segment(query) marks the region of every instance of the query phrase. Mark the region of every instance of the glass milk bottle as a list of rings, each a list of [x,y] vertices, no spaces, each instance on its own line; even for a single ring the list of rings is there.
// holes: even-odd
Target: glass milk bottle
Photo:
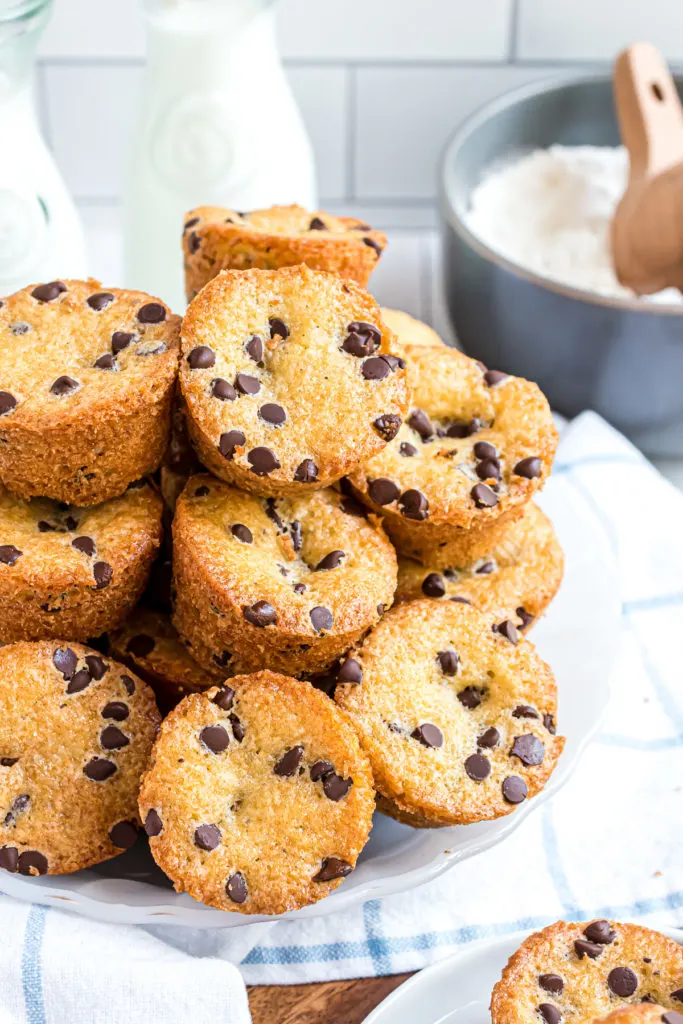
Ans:
[[[86,273],[86,254],[83,234],[77,212],[53,159],[41,136],[36,119],[32,94],[32,74],[35,49],[51,9],[51,0],[4,0],[0,5],[0,169],[0,295],[6,295],[30,283],[50,280],[60,277],[83,277]]]
[[[315,169],[309,140],[280,62],[275,41],[273,0],[145,0],[148,32],[148,59],[125,195],[125,252],[127,285],[158,295],[180,312],[184,307],[181,237],[184,213],[196,205],[212,204],[247,210],[279,203],[296,203],[316,208]]]

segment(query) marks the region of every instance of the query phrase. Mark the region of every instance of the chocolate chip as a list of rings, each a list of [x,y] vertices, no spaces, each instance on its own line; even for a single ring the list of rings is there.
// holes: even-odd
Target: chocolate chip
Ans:
[[[668,1011],[662,1015],[661,1019],[664,1024],[683,1024],[683,1014],[679,1013],[676,1011]]]
[[[314,608],[310,612],[310,617],[313,627],[317,633],[328,630],[332,627],[334,619],[330,610],[325,607],[319,606]]]
[[[194,837],[195,844],[199,849],[210,852],[217,848],[221,844],[222,834],[220,828],[214,824],[205,824],[200,826],[195,830]]]
[[[226,894],[231,901],[237,904],[241,904],[246,901],[248,894],[248,889],[246,880],[241,872],[236,872],[229,877],[226,886]]]
[[[494,492],[487,484],[479,483],[474,486],[471,491],[471,495],[474,500],[477,507],[480,508],[492,507],[498,504],[498,498]]]
[[[37,851],[25,851],[20,854],[18,861],[18,869],[19,873],[26,876],[30,876],[34,874],[41,875],[45,875],[48,870],[48,862],[46,857],[41,853]]]
[[[10,827],[14,826],[18,817],[27,811],[30,805],[31,799],[29,795],[23,794],[14,799],[10,808],[6,814],[3,823],[5,827]]]
[[[67,291],[66,285],[60,281],[54,281],[49,283],[40,285],[33,289],[32,296],[36,299],[42,302],[47,303],[54,300],[61,294]]]
[[[582,932],[589,941],[605,945],[610,944],[616,939],[616,931],[612,929],[609,921],[602,919],[591,922]]]
[[[501,474],[499,461],[496,459],[483,459],[476,467],[476,473],[479,478],[483,480],[491,479],[500,480]]]
[[[375,351],[379,344],[379,340],[368,334],[362,334],[351,330],[342,343],[341,349],[351,355],[358,358],[364,358],[370,355]]]
[[[248,395],[253,395],[259,392],[261,384],[258,378],[248,374],[239,372],[236,376],[235,381],[235,387],[241,394]]]
[[[20,336],[28,333],[31,329],[30,325],[24,322],[19,322],[11,325],[10,330],[14,336]]]
[[[150,809],[145,819],[144,826],[144,830],[148,837],[155,837],[161,834],[163,830],[163,822],[158,812],[154,809]]]
[[[320,882],[327,882],[339,878],[346,877],[353,870],[351,865],[342,859],[333,857],[323,859],[321,868],[317,874],[313,876],[313,881]]]
[[[77,390],[80,386],[79,382],[66,375],[62,375],[54,381],[50,388],[51,393],[57,396],[63,396],[72,393]]]
[[[246,344],[245,347],[246,352],[255,363],[260,364],[262,363],[264,353],[262,338],[254,334]]]
[[[309,230],[329,230],[322,220],[319,217],[315,216],[311,219],[309,226]]]
[[[420,436],[423,442],[430,440],[434,436],[435,430],[427,414],[422,409],[417,409],[412,412],[407,421],[408,425]]]
[[[408,442],[403,442],[400,444],[399,451],[400,455],[407,457],[412,457],[417,456],[418,452],[417,448]]]
[[[284,408],[277,404],[273,403],[266,403],[260,407],[259,412],[262,419],[267,423],[276,426],[280,426],[286,421],[287,417]]]
[[[492,749],[496,747],[500,740],[500,735],[498,730],[494,727],[489,727],[477,738],[477,745],[486,749]]]
[[[24,553],[13,545],[2,545],[0,548],[0,563],[13,566],[21,556]]]
[[[367,236],[362,239],[363,243],[374,250],[379,258],[383,252],[382,248],[375,240]]]
[[[368,492],[371,499],[377,504],[381,506],[387,505],[398,499],[400,495],[400,490],[393,481],[385,478],[379,478],[369,483]]]
[[[333,772],[326,775],[323,781],[323,790],[328,799],[334,802],[339,802],[349,791],[352,785],[352,778],[345,779],[337,774]]]
[[[516,614],[520,620],[520,629],[525,630],[534,622],[535,616],[526,611],[523,606],[521,606],[516,609]]]
[[[191,232],[188,238],[188,249],[190,254],[194,254],[199,250],[201,243],[200,237],[194,232]]]
[[[511,714],[515,718],[523,718],[536,719],[540,718],[538,711],[533,707],[526,705],[517,705]]]
[[[550,973],[548,974],[543,974],[538,977],[538,984],[543,990],[555,995],[562,994],[564,987],[564,980],[558,975]]]
[[[542,463],[539,457],[530,457],[521,460],[515,466],[513,471],[515,475],[528,479],[537,478],[541,476],[542,468]]]
[[[104,750],[119,750],[129,745],[130,739],[116,726],[111,725],[103,729],[100,735],[100,743]]]
[[[210,493],[208,486],[202,485],[196,489],[194,493],[194,497],[199,498],[206,496]]]
[[[405,518],[417,521],[421,521],[427,518],[429,505],[427,498],[419,490],[413,489],[409,489],[404,492],[399,499],[398,506],[401,513]]]
[[[250,464],[251,470],[255,475],[261,476],[265,476],[282,467],[274,452],[267,447],[260,446],[251,450],[247,455],[247,459]]]
[[[96,589],[104,589],[110,585],[113,575],[113,570],[110,564],[103,561],[96,562],[93,568],[93,574],[96,585]]]
[[[233,525],[231,529],[232,534],[241,542],[247,544],[251,544],[253,541],[253,536],[251,531],[246,525],[238,523]]]
[[[636,991],[638,984],[638,980],[637,976],[633,970],[627,967],[616,967],[610,971],[607,979],[609,987],[614,994],[620,997],[625,998],[630,997]]]
[[[378,327],[369,322],[363,321],[355,321],[348,324],[347,331],[371,340],[374,350],[381,344],[381,333]]]
[[[428,722],[420,725],[411,733],[412,738],[416,739],[425,746],[429,748],[440,748],[443,744],[443,735],[440,729],[433,724]]]
[[[72,695],[83,691],[89,686],[92,680],[89,670],[81,669],[75,673],[69,682],[66,690],[67,694]]]
[[[112,352],[116,355],[125,349],[134,340],[135,335],[131,333],[119,331],[115,331],[111,337],[111,344]]]
[[[320,561],[315,568],[315,571],[326,571],[335,569],[340,565],[345,556],[345,552],[341,550],[333,550]]]
[[[489,387],[492,387],[500,383],[508,377],[508,374],[501,371],[493,370],[487,370],[484,374],[484,380]]]
[[[386,414],[379,417],[373,421],[373,427],[380,437],[387,442],[391,441],[399,431],[402,421],[400,416],[392,414]]]
[[[263,628],[275,623],[277,618],[275,609],[266,600],[261,600],[250,606],[243,607],[243,614],[246,621],[256,627]]]
[[[101,782],[105,781],[117,772],[117,766],[110,760],[103,758],[94,757],[85,765],[83,770],[85,775],[91,780],[97,782]]]
[[[312,459],[304,459],[299,465],[295,471],[294,476],[295,480],[302,483],[311,483],[317,481],[318,472],[318,468]]]
[[[137,658],[145,658],[155,649],[155,639],[147,634],[137,634],[130,639],[127,644],[127,651]]]
[[[233,735],[236,741],[240,742],[244,739],[245,729],[237,715],[233,713],[228,716],[232,727]]]
[[[545,1003],[538,1006],[538,1012],[542,1019],[548,1024],[559,1024],[562,1018],[562,1015],[558,1008],[552,1004]]]
[[[439,573],[431,572],[423,580],[421,588],[426,597],[439,598],[445,596],[446,588],[443,578]]]
[[[480,460],[487,459],[497,459],[498,453],[494,445],[489,442],[483,441],[475,442],[473,449],[475,457]]]
[[[574,941],[574,947],[576,954],[579,959],[583,959],[584,956],[594,959],[598,958],[603,952],[603,945],[579,939]]]
[[[339,683],[356,684],[360,684],[362,680],[362,668],[359,662],[355,658],[349,657],[340,665],[337,677]]]
[[[193,217],[188,220],[184,225],[183,233],[185,233],[200,222],[200,217]]]
[[[550,713],[546,713],[543,717],[543,724],[547,731],[552,735],[556,735],[556,726],[553,715]]]
[[[243,432],[239,430],[232,430],[225,433],[221,434],[218,447],[221,455],[229,461],[233,460],[237,447],[244,445],[246,440]]]
[[[384,379],[390,374],[390,365],[381,357],[372,357],[365,360],[362,365],[361,371],[365,380],[372,381]]]
[[[213,350],[209,346],[201,345],[193,348],[187,357],[187,361],[191,369],[208,368],[212,367],[215,363],[216,358]]]
[[[270,318],[269,321],[271,340],[279,336],[284,340],[288,338],[290,334],[290,330],[283,320],[279,318]]]
[[[297,554],[300,551],[303,543],[303,534],[301,524],[298,520],[294,520],[290,526],[290,533],[294,550]]]
[[[528,796],[528,788],[524,780],[517,776],[510,776],[505,778],[502,784],[502,794],[506,802],[513,804],[519,804]]]
[[[17,406],[17,401],[11,393],[4,391],[0,391],[0,416],[4,415],[12,411]]]
[[[96,546],[94,540],[87,536],[81,536],[76,538],[72,542],[72,547],[89,557],[93,557],[96,551]]]
[[[162,322],[166,319],[166,311],[163,305],[156,302],[152,302],[142,306],[138,311],[137,318],[139,322],[147,324],[156,324]]]
[[[113,845],[121,849],[131,849],[135,844],[138,837],[138,827],[135,822],[127,821],[121,821],[114,825],[109,833],[109,837]]]
[[[105,309],[114,302],[114,294],[107,292],[101,292],[92,295],[86,300],[89,307],[95,311],[99,312]]]
[[[0,868],[6,870],[11,873],[16,873],[18,865],[18,850],[13,847],[6,846],[1,848],[0,849]]]
[[[304,749],[302,745],[297,745],[286,752],[275,765],[273,769],[274,774],[283,777],[289,777],[294,775],[297,771],[303,757]]]
[[[235,691],[228,686],[222,686],[212,699],[213,703],[215,704],[223,710],[228,711],[232,708],[235,695]]]
[[[529,766],[539,765],[543,762],[545,751],[543,743],[533,734],[525,734],[515,738],[510,752],[510,756],[515,756],[519,758],[524,765]]]
[[[671,998],[679,1002],[683,1002],[683,988],[679,988],[671,993]]]
[[[492,561],[488,561],[479,566],[475,571],[475,575],[486,575],[490,574],[496,570],[496,564]]]
[[[509,620],[504,620],[503,622],[496,624],[492,627],[493,631],[501,635],[511,643],[516,645],[520,638],[517,630],[513,623]]]
[[[456,651],[452,649],[448,649],[438,653],[437,657],[442,673],[447,676],[455,676],[458,670],[459,657]]]
[[[61,672],[65,680],[70,680],[76,669],[78,660],[76,655],[72,649],[68,648],[57,648],[53,655],[53,663],[56,669]]]
[[[110,719],[117,721],[124,721],[129,717],[130,711],[128,706],[122,701],[111,701],[105,705],[101,713],[101,718]]]
[[[478,689],[469,685],[457,694],[458,699],[463,706],[469,710],[472,710],[480,706],[482,699],[482,692]]]
[[[10,768],[14,766],[19,760],[19,758],[5,757],[0,757],[0,767]]]
[[[265,510],[266,514],[274,523],[280,533],[286,532],[286,526],[276,510],[274,498],[267,498],[265,504]]]
[[[488,759],[483,754],[476,753],[469,756],[464,762],[467,775],[474,781],[483,781],[489,776],[491,769],[491,765]]]
[[[218,754],[224,752],[227,748],[229,744],[229,736],[227,731],[222,725],[210,725],[204,727],[200,732],[199,737],[202,743],[214,754]]]
[[[322,760],[314,762],[310,769],[310,777],[313,782],[319,781],[334,771],[334,767],[331,762]]]

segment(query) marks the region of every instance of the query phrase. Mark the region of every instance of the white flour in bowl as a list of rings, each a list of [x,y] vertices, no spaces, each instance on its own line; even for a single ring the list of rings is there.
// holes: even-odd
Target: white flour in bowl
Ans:
[[[628,157],[624,147],[556,146],[532,152],[508,164],[491,169],[471,194],[467,222],[469,228],[488,246],[521,267],[564,284],[608,296],[633,298],[633,293],[619,284],[613,269],[609,241],[611,217],[627,185]],[[643,297],[642,301],[682,303],[683,295],[676,289],[667,289],[654,295]]]

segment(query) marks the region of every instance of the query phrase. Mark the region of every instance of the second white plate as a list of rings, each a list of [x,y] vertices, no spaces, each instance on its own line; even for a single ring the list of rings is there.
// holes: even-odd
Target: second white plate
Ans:
[[[445,829],[413,830],[377,813],[371,838],[351,876],[327,900],[283,916],[298,919],[342,911],[370,899],[408,890],[431,880],[458,863],[499,843],[544,801],[553,795],[569,778],[585,745],[597,731],[609,699],[609,682],[620,631],[619,586],[608,542],[596,517],[566,478],[559,474],[551,479],[540,503],[553,522],[565,552],[566,566],[564,583],[547,616],[533,631],[533,640],[556,674],[559,688],[558,725],[567,742],[557,768],[544,792],[506,817],[493,821]],[[185,894],[174,893],[166,877],[155,867],[144,839],[134,849],[99,867],[69,876],[32,878],[0,872],[0,891],[30,902],[52,905],[103,921],[139,924],[167,923],[201,928],[238,927],[270,919],[223,912],[200,905]]]

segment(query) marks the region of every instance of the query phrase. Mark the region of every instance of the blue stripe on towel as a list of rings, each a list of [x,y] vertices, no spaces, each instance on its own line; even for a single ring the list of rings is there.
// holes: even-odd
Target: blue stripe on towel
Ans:
[[[26,1019],[26,1024],[45,1024],[46,1020],[43,996],[42,969],[42,950],[45,927],[45,921],[49,908],[41,906],[32,906],[27,917],[22,956],[22,982]]]

